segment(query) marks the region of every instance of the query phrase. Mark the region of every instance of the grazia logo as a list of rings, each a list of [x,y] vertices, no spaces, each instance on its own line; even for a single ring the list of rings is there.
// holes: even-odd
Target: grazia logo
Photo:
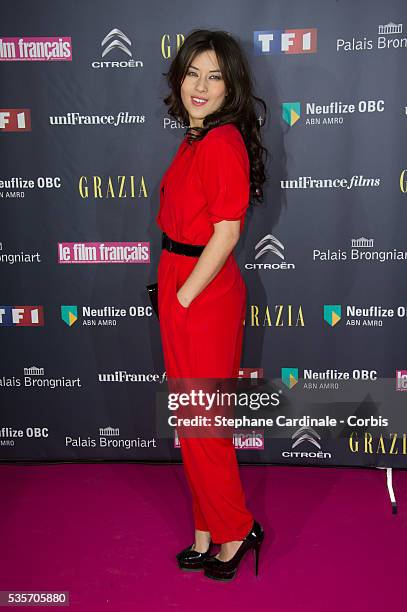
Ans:
[[[403,169],[400,175],[400,179],[399,183],[400,185],[400,189],[401,193],[406,194],[407,192],[407,169]]]

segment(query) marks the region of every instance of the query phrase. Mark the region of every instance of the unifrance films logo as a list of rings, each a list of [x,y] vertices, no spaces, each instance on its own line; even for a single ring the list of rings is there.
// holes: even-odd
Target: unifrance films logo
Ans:
[[[110,242],[102,243],[96,242],[76,243],[68,242],[66,243],[58,243],[58,263],[63,264],[123,264],[150,263],[150,242]]]
[[[262,55],[279,54],[303,54],[316,53],[317,49],[317,28],[309,29],[283,29],[260,31],[254,31],[253,36],[254,54],[258,56]]]
[[[72,61],[72,48],[71,37],[22,37],[18,38],[12,37],[2,37],[0,40],[0,61]]]
[[[289,178],[280,180],[281,189],[289,190],[322,189],[361,189],[366,188],[368,189],[380,187],[381,179],[377,177],[368,178],[361,174],[355,175],[355,174],[350,177],[330,177],[318,178],[310,176],[299,176],[295,178]]]
[[[51,126],[112,126],[116,127],[122,125],[133,125],[144,124],[146,121],[146,116],[141,114],[135,115],[126,111],[120,111],[114,115],[99,115],[95,114],[89,115],[83,115],[78,112],[68,112],[63,115],[49,116],[49,122]]]

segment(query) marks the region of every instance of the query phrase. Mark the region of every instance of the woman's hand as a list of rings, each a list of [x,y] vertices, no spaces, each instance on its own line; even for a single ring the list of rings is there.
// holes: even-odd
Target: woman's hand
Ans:
[[[214,232],[204,249],[191,273],[177,293],[177,297],[183,306],[188,307],[191,303],[211,281],[217,274],[224,264],[227,258],[239,240],[240,232],[240,220],[223,220],[214,224]]]
[[[190,300],[185,296],[184,296],[182,292],[182,288],[176,293],[177,298],[182,305],[186,308],[190,306],[191,300]]]

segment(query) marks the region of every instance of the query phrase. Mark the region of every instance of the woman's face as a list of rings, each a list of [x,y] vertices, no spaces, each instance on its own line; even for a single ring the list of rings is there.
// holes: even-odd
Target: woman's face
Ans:
[[[204,117],[216,111],[222,104],[225,98],[226,88],[217,60],[214,50],[207,50],[195,56],[188,68],[185,78],[181,86],[181,96],[183,104],[189,115],[191,127],[202,127],[202,122]]]

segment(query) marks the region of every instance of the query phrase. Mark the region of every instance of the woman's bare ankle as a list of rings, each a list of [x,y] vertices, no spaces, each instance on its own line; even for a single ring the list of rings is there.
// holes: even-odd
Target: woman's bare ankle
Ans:
[[[219,553],[215,557],[222,561],[227,561],[231,559],[237,551],[243,541],[233,541],[222,544]]]
[[[207,551],[209,546],[210,541],[211,539],[210,532],[208,531],[195,530],[195,539],[194,550],[202,553]]]

